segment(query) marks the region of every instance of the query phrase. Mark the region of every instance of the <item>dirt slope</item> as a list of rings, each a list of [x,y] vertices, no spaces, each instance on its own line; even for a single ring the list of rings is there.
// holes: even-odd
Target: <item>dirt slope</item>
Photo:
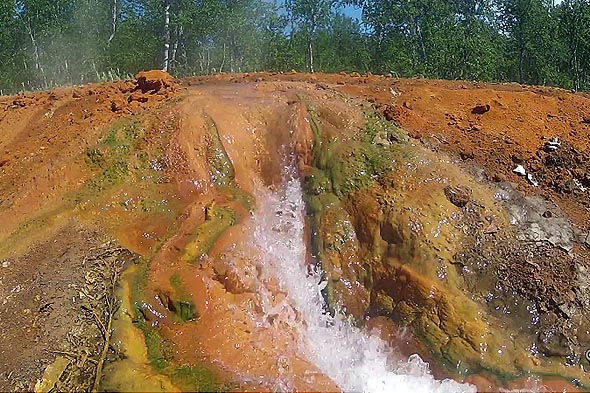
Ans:
[[[165,314],[162,324],[166,341],[176,337],[176,361],[190,363],[213,358],[218,376],[241,375],[243,389],[269,388],[254,378],[269,377],[279,366],[268,360],[277,341],[289,349],[295,345],[288,328],[272,322],[273,335],[249,325],[248,310],[256,302],[245,280],[247,266],[234,266],[223,260],[196,266],[176,264],[186,247],[201,247],[194,230],[212,217],[220,222],[248,221],[248,195],[253,193],[252,179],[269,186],[280,182],[280,171],[273,156],[289,137],[284,127],[300,131],[296,143],[302,169],[309,167],[312,141],[302,96],[321,109],[320,117],[333,128],[361,127],[358,113],[366,104],[408,132],[414,144],[449,155],[451,161],[478,180],[509,186],[526,196],[538,196],[555,203],[575,226],[573,252],[589,265],[590,234],[590,98],[584,94],[549,88],[427,80],[405,80],[373,75],[246,74],[191,78],[176,82],[157,73],[138,76],[135,81],[70,88],[0,98],[0,345],[0,390],[32,389],[46,367],[59,353],[73,350],[66,326],[78,326],[77,337],[101,336],[78,303],[79,291],[96,272],[96,250],[125,248],[135,253],[115,258],[128,265],[143,259],[152,261],[145,292],[177,304],[173,306],[147,304],[143,313]],[[507,290],[521,291],[526,296],[539,296],[537,287],[524,285],[529,277],[546,282],[552,300],[570,282],[562,276],[575,274],[575,263],[567,253],[559,250],[558,267],[534,253],[513,254],[516,244],[506,249]],[[253,331],[261,345],[249,355],[257,360],[255,365],[240,364],[232,348]],[[292,363],[291,373],[316,373],[314,366],[285,349],[285,360]],[[216,252],[246,236],[243,227],[232,227],[212,249]],[[304,389],[333,389],[331,382],[320,376],[312,382],[296,378],[293,385]],[[196,316],[186,296],[193,297],[203,323],[196,331],[177,320]],[[225,336],[233,336],[220,349],[216,337],[207,333],[226,325]],[[178,300],[177,276],[184,277],[192,292]],[[507,386],[487,375],[482,380],[470,379],[481,387]],[[78,367],[80,380],[89,379],[96,365]],[[242,311],[230,316],[216,311],[230,304]],[[98,356],[100,341],[85,346],[90,357]],[[512,171],[520,164],[532,176],[528,179]],[[374,311],[375,325],[386,331],[391,325],[377,323],[383,315]],[[69,377],[67,388],[88,386]],[[406,199],[416,205],[426,199],[413,195]],[[478,263],[476,252],[460,263]],[[363,299],[358,307],[360,317],[369,300]],[[557,151],[546,142],[558,137]],[[201,349],[196,355],[190,345],[198,341]],[[168,386],[166,381],[154,379],[154,386]],[[116,379],[110,381],[113,390],[121,386]],[[277,303],[283,294],[271,291]],[[140,362],[153,353],[137,355]],[[549,207],[543,215],[557,215]],[[214,159],[216,168],[206,167]]]

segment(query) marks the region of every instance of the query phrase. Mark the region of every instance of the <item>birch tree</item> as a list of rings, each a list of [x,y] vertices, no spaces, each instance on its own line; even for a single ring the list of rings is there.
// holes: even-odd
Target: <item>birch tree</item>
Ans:
[[[306,38],[306,42],[308,58],[308,70],[315,73],[315,64],[314,43],[318,30],[326,26],[337,2],[336,0],[287,0],[285,3],[286,8],[290,14],[299,29],[304,32]]]

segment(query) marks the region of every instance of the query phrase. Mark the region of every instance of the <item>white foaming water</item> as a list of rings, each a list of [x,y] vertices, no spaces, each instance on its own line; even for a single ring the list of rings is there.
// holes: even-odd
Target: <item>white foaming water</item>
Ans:
[[[415,392],[476,392],[475,386],[458,383],[452,380],[437,381],[430,375],[428,365],[417,355],[413,355],[406,361],[393,361],[391,352],[382,340],[354,326],[343,315],[330,316],[324,309],[324,300],[320,291],[325,285],[321,280],[321,271],[309,271],[305,263],[306,249],[304,239],[304,205],[302,188],[292,169],[287,169],[284,179],[284,189],[280,191],[261,190],[256,196],[258,209],[254,215],[254,244],[260,255],[260,266],[264,274],[278,280],[281,290],[288,294],[291,307],[299,314],[300,349],[302,355],[315,365],[345,392]]]

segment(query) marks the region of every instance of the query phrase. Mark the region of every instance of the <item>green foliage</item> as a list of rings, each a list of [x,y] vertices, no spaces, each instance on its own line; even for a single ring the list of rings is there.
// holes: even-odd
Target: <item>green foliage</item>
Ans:
[[[241,1],[145,0],[7,0],[0,3],[0,93],[31,89],[44,89],[59,85],[127,79],[142,69],[161,68],[164,63],[165,37],[169,37],[169,71],[178,76],[231,72],[306,70],[328,72],[352,71],[382,73],[408,77],[426,77],[491,81],[516,81],[524,83],[554,85],[577,89],[588,89],[590,83],[590,3],[586,0],[567,0],[551,3],[547,0],[400,0],[396,1],[364,0],[245,0]],[[341,7],[352,4],[362,8],[362,22],[347,16]],[[165,23],[165,6],[169,4],[169,23]]]

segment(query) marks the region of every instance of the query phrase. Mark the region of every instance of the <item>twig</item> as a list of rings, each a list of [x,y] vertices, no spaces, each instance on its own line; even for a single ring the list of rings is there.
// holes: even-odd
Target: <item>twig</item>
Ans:
[[[72,358],[76,358],[76,359],[80,357],[80,354],[73,353],[71,352],[55,350],[49,350],[47,351],[55,354],[59,354],[72,357]],[[96,364],[99,362],[96,360],[88,357],[86,360],[90,361],[92,363]]]
[[[98,389],[102,375],[102,369],[107,356],[110,345],[110,341],[112,332],[112,327],[113,315],[116,311],[117,307],[117,302],[110,302],[109,300],[108,319],[107,326],[105,334],[103,347],[99,358],[97,363],[96,370],[95,378],[92,390],[92,393],[98,392]],[[111,279],[111,292],[110,296],[107,296],[107,299],[115,299],[115,291],[116,285],[118,278],[118,272],[114,266],[113,267],[114,270]]]

